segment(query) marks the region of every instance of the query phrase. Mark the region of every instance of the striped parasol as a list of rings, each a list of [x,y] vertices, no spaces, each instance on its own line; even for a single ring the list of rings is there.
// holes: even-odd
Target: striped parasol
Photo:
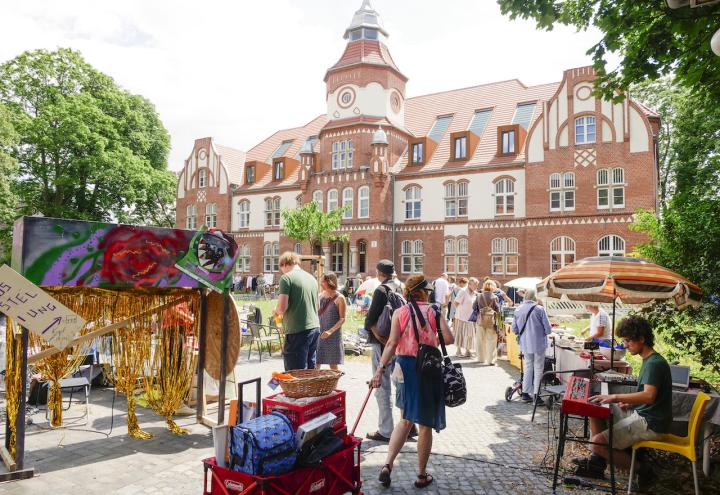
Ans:
[[[558,270],[537,285],[538,292],[545,292],[546,296],[559,299],[564,297],[571,300],[591,303],[613,303],[612,336],[614,340],[615,316],[615,304],[618,300],[625,304],[643,304],[658,300],[670,300],[679,308],[699,305],[702,295],[702,289],[681,275],[651,262],[638,258],[611,256],[601,256],[582,259]]]

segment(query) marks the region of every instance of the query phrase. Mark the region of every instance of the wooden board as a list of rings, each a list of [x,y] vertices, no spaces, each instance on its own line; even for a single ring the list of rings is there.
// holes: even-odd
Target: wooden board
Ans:
[[[205,369],[214,379],[219,380],[221,375],[220,369],[221,344],[223,312],[223,295],[212,291],[208,294],[207,307],[207,323]],[[225,350],[226,354],[227,372],[232,371],[239,357],[241,337],[240,321],[235,304],[228,300],[229,306],[228,331],[228,338],[227,345]]]

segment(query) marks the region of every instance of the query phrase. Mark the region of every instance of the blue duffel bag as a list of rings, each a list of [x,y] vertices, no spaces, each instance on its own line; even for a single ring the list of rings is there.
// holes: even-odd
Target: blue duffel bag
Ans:
[[[264,476],[280,475],[290,471],[295,467],[297,454],[294,430],[290,421],[286,416],[278,412],[273,412],[231,427],[230,444],[231,465],[234,470],[253,475]]]

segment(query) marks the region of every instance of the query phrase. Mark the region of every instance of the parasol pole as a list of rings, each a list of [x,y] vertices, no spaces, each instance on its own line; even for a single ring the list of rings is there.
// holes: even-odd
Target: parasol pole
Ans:
[[[613,371],[614,367],[614,359],[615,337],[615,328],[616,306],[616,290],[614,280],[613,282],[613,308],[612,312],[611,343],[610,342],[611,348],[611,359],[610,357],[611,362],[610,371]]]

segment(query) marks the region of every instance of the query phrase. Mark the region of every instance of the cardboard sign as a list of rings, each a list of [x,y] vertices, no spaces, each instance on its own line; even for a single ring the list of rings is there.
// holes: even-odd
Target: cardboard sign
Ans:
[[[36,334],[58,349],[64,349],[78,334],[80,330],[86,323],[83,319],[6,265],[0,266],[0,311],[14,319],[30,331]]]

